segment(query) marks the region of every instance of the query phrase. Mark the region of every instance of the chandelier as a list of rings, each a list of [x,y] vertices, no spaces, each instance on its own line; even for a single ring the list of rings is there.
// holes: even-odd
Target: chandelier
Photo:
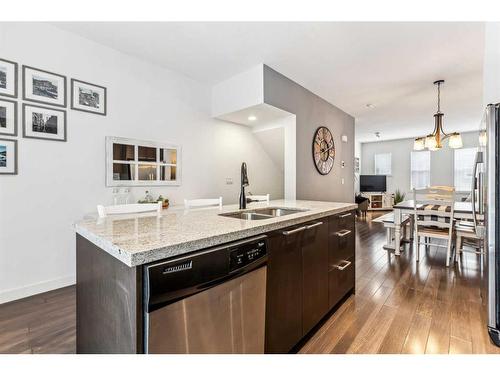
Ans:
[[[453,149],[462,147],[463,145],[462,139],[460,134],[456,132],[447,135],[443,130],[443,120],[444,114],[440,110],[440,87],[444,82],[444,80],[438,80],[433,83],[437,86],[438,95],[437,98],[437,111],[434,115],[435,126],[432,133],[424,137],[416,138],[414,142],[414,150],[422,150],[426,148],[432,151],[438,150],[442,148],[442,142],[446,139],[448,139],[448,146]]]

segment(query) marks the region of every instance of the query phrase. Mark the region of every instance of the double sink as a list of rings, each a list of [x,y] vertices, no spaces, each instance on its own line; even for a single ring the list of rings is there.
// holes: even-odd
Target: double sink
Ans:
[[[229,213],[219,214],[221,216],[234,218],[244,220],[262,220],[279,217],[302,212],[309,211],[306,209],[297,209],[281,208],[277,207],[271,208],[265,207],[267,208],[263,208],[245,211],[239,212],[233,212]]]

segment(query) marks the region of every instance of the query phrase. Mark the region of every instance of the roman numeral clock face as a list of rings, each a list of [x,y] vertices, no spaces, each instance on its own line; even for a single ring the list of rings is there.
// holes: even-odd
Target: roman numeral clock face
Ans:
[[[323,175],[327,175],[332,170],[334,162],[335,154],[335,147],[333,137],[331,133],[328,128],[324,127],[320,127],[316,130],[313,142],[313,157],[315,166],[319,173]]]

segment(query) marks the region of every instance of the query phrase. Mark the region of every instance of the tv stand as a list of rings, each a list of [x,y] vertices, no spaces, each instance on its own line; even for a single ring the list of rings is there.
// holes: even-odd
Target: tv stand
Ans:
[[[385,192],[364,192],[360,194],[370,200],[368,208],[369,211],[384,210],[392,210],[394,203],[394,194]]]

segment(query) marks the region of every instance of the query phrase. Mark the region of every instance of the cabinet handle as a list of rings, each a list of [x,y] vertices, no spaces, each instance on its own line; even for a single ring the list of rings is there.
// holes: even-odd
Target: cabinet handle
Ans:
[[[296,229],[285,231],[282,232],[282,234],[286,236],[303,231],[306,229],[306,226],[304,226]]]
[[[342,215],[338,216],[341,218],[343,218],[351,216],[351,213],[347,213]]]
[[[351,230],[350,230],[345,229],[335,233],[338,237],[343,237],[349,235],[351,232]]]
[[[342,261],[343,265],[342,266],[340,265],[335,265],[335,266],[338,270],[342,271],[351,265],[351,262],[349,261],[344,261],[346,260]]]
[[[319,226],[323,224],[323,222],[319,222],[309,225],[306,226],[306,229],[311,229],[315,227]]]

